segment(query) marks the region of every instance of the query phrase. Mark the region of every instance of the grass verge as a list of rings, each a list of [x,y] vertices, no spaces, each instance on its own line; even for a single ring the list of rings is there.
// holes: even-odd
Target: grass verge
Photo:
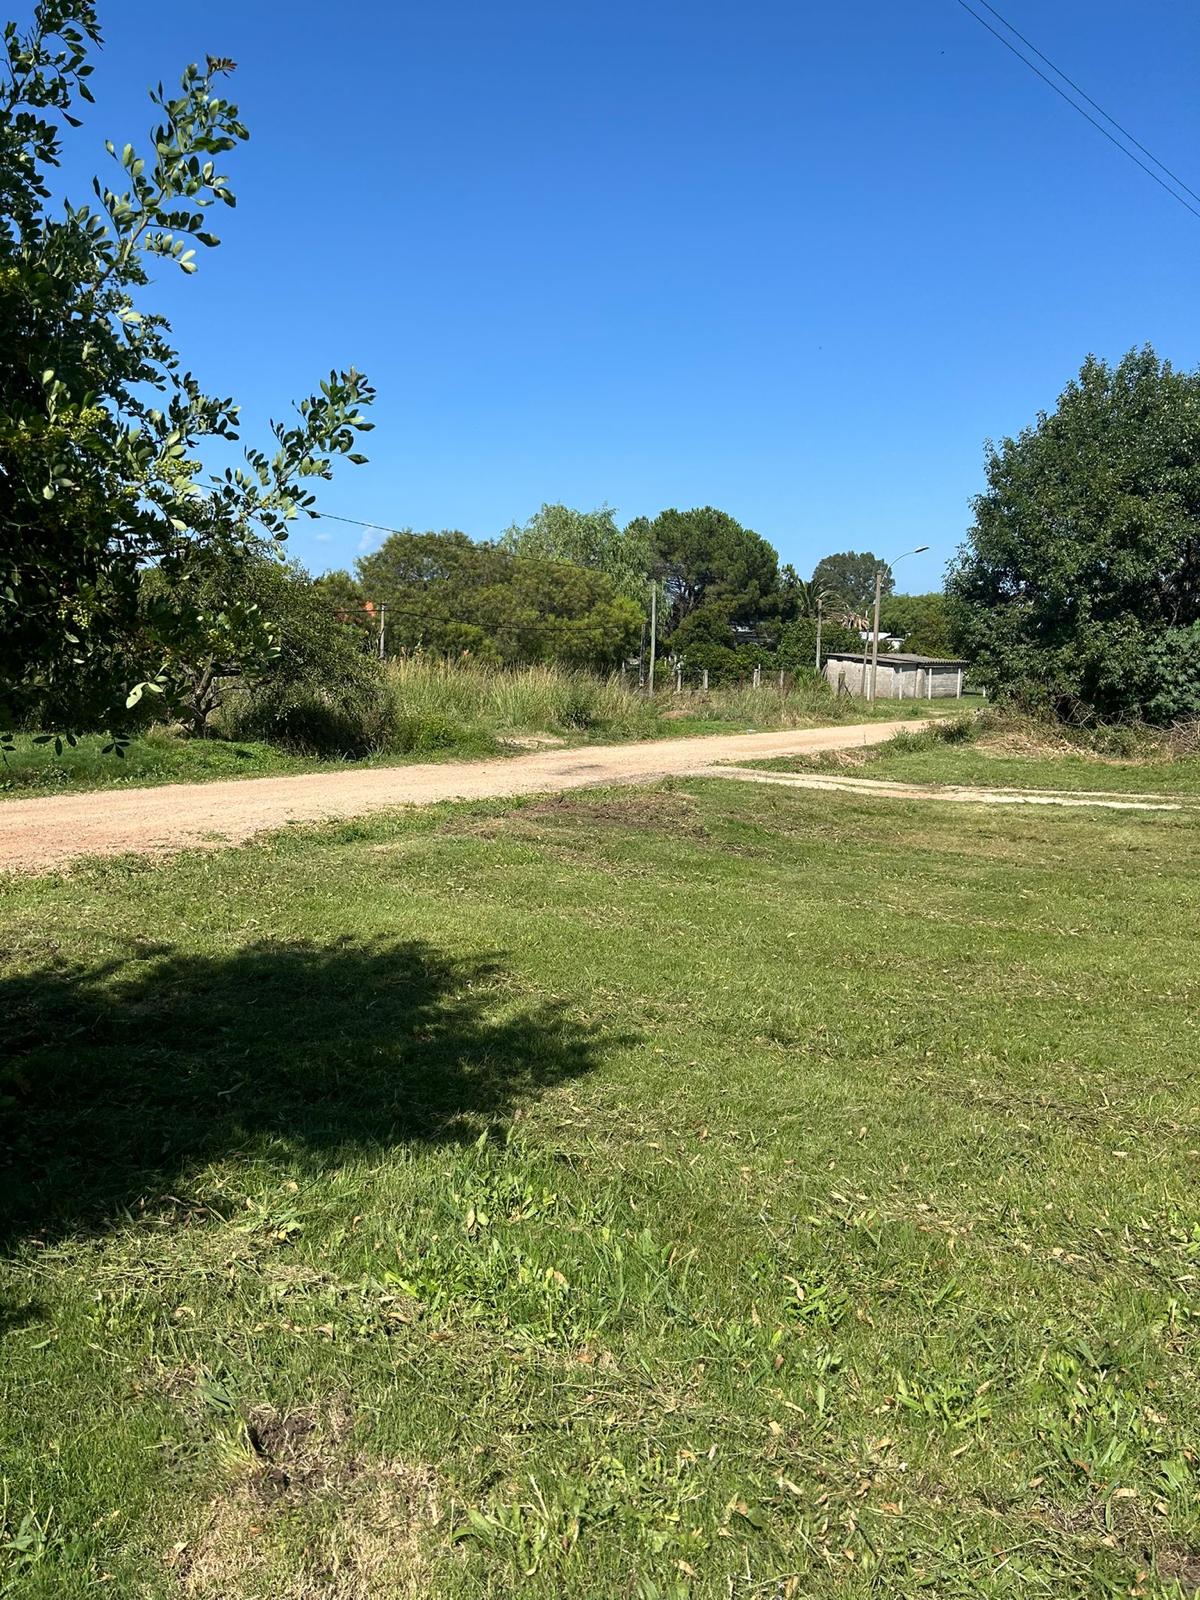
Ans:
[[[18,750],[0,763],[0,794],[33,794],[276,775],[356,765],[471,758],[518,752],[529,739],[576,744],[822,725],[945,713],[954,702],[868,704],[832,695],[822,683],[800,682],[783,692],[773,685],[677,695],[665,691],[650,699],[617,680],[544,666],[507,671],[421,659],[388,663],[381,705],[375,708],[372,733],[362,730],[362,747],[373,751],[355,761],[313,753],[322,743],[305,741],[303,727],[329,721],[315,693],[310,717],[295,706],[291,745],[237,736],[247,718],[236,696],[209,740],[186,739],[165,728],[154,728],[130,742],[122,759],[102,753],[107,737],[88,736],[58,750],[21,737]]]
[[[852,776],[920,784],[950,784],[988,788],[1200,795],[1200,755],[1195,754],[1195,735],[1183,730],[1159,735],[1148,729],[1121,740],[1088,738],[1019,716],[990,711],[970,717],[948,717],[933,728],[898,735],[882,744],[849,751],[770,759],[750,764],[770,771],[837,772]]]
[[[1200,1217],[1195,1015],[1200,994],[1200,848],[1185,816],[988,813],[699,781],[541,802],[444,807],[162,861],[115,861],[4,886],[3,998],[9,1054],[0,1279],[0,1591],[19,1600],[112,1594],[220,1600],[366,1600],[367,1596],[689,1597],[1182,1595],[1200,1578]]]

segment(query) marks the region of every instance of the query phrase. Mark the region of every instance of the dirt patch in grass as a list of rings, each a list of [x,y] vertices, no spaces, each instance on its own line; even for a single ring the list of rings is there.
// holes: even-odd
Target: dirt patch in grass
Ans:
[[[1134,767],[1146,764],[1144,760],[1132,757],[1111,755],[1089,748],[1085,749],[1049,728],[1027,729],[1018,727],[1003,732],[985,735],[973,742],[973,748],[983,756],[1001,759],[1021,758],[1032,759],[1055,759],[1072,756],[1105,765]]]
[[[442,831],[459,835],[468,833],[476,837],[544,839],[544,823],[579,825],[592,829],[622,828],[640,832],[698,839],[709,838],[708,830],[700,818],[699,807],[690,795],[669,790],[650,790],[598,800],[570,794],[525,805],[503,815],[468,821],[451,820]]]
[[[366,1600],[381,1595],[407,1600],[430,1593],[431,1575],[428,1534],[441,1518],[438,1480],[432,1468],[391,1459],[371,1459],[347,1447],[353,1419],[346,1407],[334,1406],[321,1418],[308,1409],[282,1413],[270,1407],[258,1407],[246,1417],[245,1436],[249,1449],[227,1488],[209,1503],[196,1538],[173,1551],[170,1561],[183,1595],[202,1600]]]
[[[1159,1554],[1156,1565],[1159,1576],[1166,1581],[1177,1583],[1185,1596],[1200,1593],[1200,1551],[1180,1549],[1171,1549]]]
[[[525,807],[516,815],[529,819],[552,819],[608,826],[619,826],[674,834],[684,832],[706,837],[707,831],[699,819],[697,802],[690,796],[676,791],[658,790],[615,797],[601,801],[566,795]]]

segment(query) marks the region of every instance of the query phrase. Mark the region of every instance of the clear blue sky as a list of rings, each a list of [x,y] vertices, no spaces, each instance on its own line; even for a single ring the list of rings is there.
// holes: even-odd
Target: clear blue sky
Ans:
[[[933,550],[900,570],[901,588],[935,587],[968,522],[986,438],[1014,431],[1047,407],[1090,350],[1111,358],[1146,340],[1185,367],[1200,363],[1200,220],[1185,214],[949,0],[814,5],[787,0],[612,0],[607,4],[265,0],[100,0],[107,41],[94,81],[99,102],[71,142],[74,153],[138,137],[149,122],[145,86],[211,51],[240,62],[231,86],[253,135],[230,167],[240,206],[216,218],[225,241],[192,279],[164,286],[182,351],[209,390],[244,399],[247,436],[335,365],[358,364],[380,389],[368,467],[344,469],[320,494],[323,509],[381,522],[492,535],[546,501],[615,505],[623,517],[712,502],[764,534],[806,575],[820,555],[851,546],[888,555],[923,542]],[[1200,10],[1175,0],[1007,0],[999,9],[1200,191]],[[325,521],[300,528],[292,548],[314,570],[353,562],[362,531]]]

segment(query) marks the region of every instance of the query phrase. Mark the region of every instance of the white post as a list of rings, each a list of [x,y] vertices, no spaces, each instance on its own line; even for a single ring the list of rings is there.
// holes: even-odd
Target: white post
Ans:
[[[676,677],[675,692],[678,694],[682,692],[682,675],[683,669],[681,660],[676,663]]]
[[[651,611],[650,632],[649,677],[648,692],[652,697],[655,692],[656,631],[657,593],[657,581],[651,580]]]
[[[702,691],[707,694],[709,687],[709,669],[705,667],[702,671]]]
[[[962,667],[959,667],[958,672],[956,698],[961,699],[963,691],[964,672]]]
[[[753,687],[757,689],[761,684],[761,666],[756,664],[753,670]]]

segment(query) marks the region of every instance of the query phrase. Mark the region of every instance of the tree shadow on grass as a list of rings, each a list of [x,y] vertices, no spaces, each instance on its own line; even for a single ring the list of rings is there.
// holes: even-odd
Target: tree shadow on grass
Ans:
[[[345,940],[332,945],[262,943],[222,958],[200,958],[164,947],[142,948],[134,958],[91,968],[52,968],[0,981],[0,1005],[8,1063],[0,1080],[0,1243],[94,1228],[175,1195],[202,1163],[237,1153],[328,1164],[405,1142],[475,1139],[482,1128],[506,1122],[521,1102],[592,1069],[609,1049],[628,1043],[572,1018],[559,1002],[514,1010],[503,968],[494,960],[457,960],[423,943],[367,944]]]

